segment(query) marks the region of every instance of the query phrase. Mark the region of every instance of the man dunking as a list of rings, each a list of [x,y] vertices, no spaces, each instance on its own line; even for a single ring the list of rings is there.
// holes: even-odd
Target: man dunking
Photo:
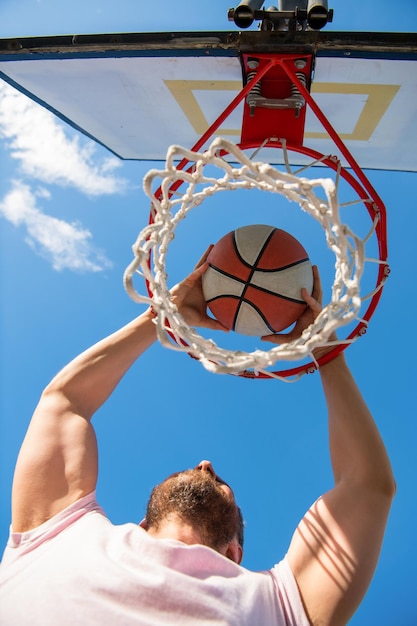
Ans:
[[[239,626],[336,626],[346,624],[364,597],[376,566],[395,486],[388,457],[375,424],[341,354],[319,369],[328,408],[330,447],[335,486],[315,502],[297,527],[285,558],[269,571],[252,572],[240,566],[243,550],[243,521],[231,487],[218,477],[210,461],[202,461],[194,469],[173,474],[153,490],[142,524],[112,525],[95,501],[98,459],[96,437],[90,420],[137,358],[157,340],[151,309],[74,359],[47,386],[34,413],[16,465],[12,497],[12,529],[0,571],[0,623],[8,626],[159,625],[229,624]],[[207,315],[200,279],[207,266],[204,256],[194,271],[171,291],[173,300],[189,325],[221,329],[221,325]],[[302,292],[309,306],[291,334],[300,334],[321,309],[321,288],[316,268],[313,295]],[[278,343],[286,339],[275,334],[265,339]]]

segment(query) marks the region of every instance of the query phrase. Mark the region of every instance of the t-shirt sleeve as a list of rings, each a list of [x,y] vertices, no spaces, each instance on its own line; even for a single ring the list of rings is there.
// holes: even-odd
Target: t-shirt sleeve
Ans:
[[[53,538],[83,516],[92,511],[103,512],[96,501],[96,492],[94,491],[70,505],[53,517],[41,525],[26,532],[20,533],[14,532],[11,526],[9,537],[2,560],[3,563],[10,562],[16,558],[35,549],[40,545]]]
[[[311,626],[310,622],[306,614],[298,587],[287,557],[285,557],[282,561],[273,567],[270,571],[273,578],[279,601],[285,614],[286,626]]]

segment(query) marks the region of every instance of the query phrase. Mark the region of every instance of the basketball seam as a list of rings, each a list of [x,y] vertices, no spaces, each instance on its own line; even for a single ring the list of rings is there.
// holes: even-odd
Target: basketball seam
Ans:
[[[278,268],[264,269],[260,268],[256,268],[256,272],[268,273],[275,272],[280,272],[291,268],[298,265],[306,262],[310,259],[307,257],[300,260],[296,261],[284,266],[282,266]]]
[[[235,317],[235,321],[237,321],[237,317],[239,312],[241,308],[241,305],[243,302],[249,306],[256,311],[256,312],[259,316],[264,322],[267,327],[271,332],[272,333],[276,333],[275,329],[271,326],[267,319],[259,308],[251,302],[248,301],[244,299],[242,301],[242,298],[238,308],[238,311]]]
[[[272,292],[265,288],[254,285],[249,286],[254,289],[275,297],[298,304],[306,304],[305,300],[293,298],[277,292]],[[241,296],[234,294],[223,293],[213,297],[205,301],[208,303],[210,303],[222,298],[228,298],[235,299],[243,301],[248,304],[252,304],[252,302],[248,300]]]
[[[282,266],[275,268],[261,269],[263,268],[257,268],[253,271],[264,273],[268,273],[279,272],[289,269],[298,265],[309,261],[309,256],[284,266]],[[246,281],[240,278],[233,274],[231,274],[215,265],[209,262],[209,267],[225,276],[232,278],[242,283],[246,283]],[[248,268],[254,267],[247,264]],[[244,263],[243,259],[241,263]]]
[[[275,296],[281,299],[292,302],[300,304],[305,304],[305,300],[291,297],[278,292],[274,292],[267,289],[263,287],[251,284],[250,287],[254,289],[270,295]]]
[[[232,241],[235,252],[237,256],[241,263],[249,269],[251,269],[253,266],[242,257],[239,251],[236,240],[236,231],[233,231]],[[268,242],[270,237],[274,231],[272,231],[268,237]],[[259,254],[258,257],[259,259]]]
[[[240,301],[237,307],[233,321],[233,330],[235,330],[238,316],[241,306],[243,300],[248,287],[252,277],[255,271],[260,258],[276,230],[278,230],[275,227],[270,233],[266,239],[258,254],[254,264],[251,266],[251,270],[244,286],[242,292],[240,296]],[[236,230],[233,233],[233,242],[237,253],[240,258],[238,250],[236,239]]]
[[[226,277],[233,279],[240,283],[245,284],[245,280],[238,277],[233,274],[229,273],[222,269],[210,263],[209,262],[209,267]]]
[[[267,327],[270,329],[272,333],[276,332],[267,319],[261,310],[252,302],[245,299],[242,300],[241,297],[233,294],[221,294],[223,295],[215,296],[206,302],[210,303],[218,299],[225,298],[223,297],[239,300],[240,304],[243,302],[249,306],[257,312],[257,313],[262,319]],[[238,313],[240,309],[240,305],[237,313],[235,316],[235,320],[236,320]],[[278,296],[278,294],[271,294]],[[282,297],[286,300],[288,298]]]

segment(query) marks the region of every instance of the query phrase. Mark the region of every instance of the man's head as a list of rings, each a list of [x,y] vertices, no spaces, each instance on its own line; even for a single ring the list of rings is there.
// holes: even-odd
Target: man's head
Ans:
[[[195,469],[187,470],[172,475],[153,489],[148,503],[146,515],[146,527],[148,531],[157,536],[161,536],[161,531],[168,526],[172,528],[187,527],[191,529],[196,540],[190,540],[189,543],[200,543],[208,546],[238,562],[241,560],[243,543],[243,520],[241,512],[235,501],[233,492],[227,484],[216,475],[210,462],[202,461]]]

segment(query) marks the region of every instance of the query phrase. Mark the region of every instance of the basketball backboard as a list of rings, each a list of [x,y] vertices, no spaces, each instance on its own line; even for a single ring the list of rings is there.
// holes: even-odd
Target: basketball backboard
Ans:
[[[363,168],[416,171],[415,140],[417,133],[417,37],[412,34],[396,33],[387,34],[371,33],[295,32],[236,32],[97,35],[73,37],[26,38],[18,40],[0,40],[0,77],[123,159],[164,160],[168,145],[175,144],[191,147],[240,90],[244,81],[242,70],[242,54],[283,53],[311,53],[316,57],[310,92],[341,138]],[[303,143],[322,153],[331,153],[331,142],[311,112],[307,111]],[[243,107],[242,102],[216,132],[235,142],[240,141]]]

